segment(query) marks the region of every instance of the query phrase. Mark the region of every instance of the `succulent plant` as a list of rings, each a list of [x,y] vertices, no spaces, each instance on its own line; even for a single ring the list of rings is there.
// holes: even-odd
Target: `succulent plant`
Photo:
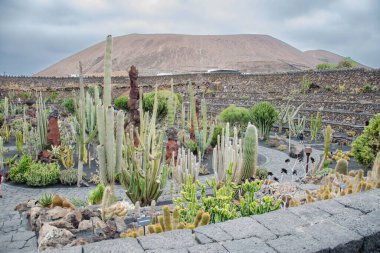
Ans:
[[[51,205],[53,197],[53,194],[51,193],[45,193],[40,197],[39,202],[39,204],[43,207],[49,207]]]
[[[346,175],[348,174],[348,161],[344,159],[340,159],[340,161],[339,159],[336,165],[335,170],[335,171],[341,174]]]

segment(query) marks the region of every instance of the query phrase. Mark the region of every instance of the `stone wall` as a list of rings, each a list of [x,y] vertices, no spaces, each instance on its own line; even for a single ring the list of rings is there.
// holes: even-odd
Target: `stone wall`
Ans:
[[[130,252],[182,252],[186,253],[207,252],[274,252],[288,253],[299,252],[360,252],[364,253],[371,252],[379,252],[380,246],[380,189],[354,194],[343,197],[308,204],[286,210],[281,210],[259,215],[241,218],[221,223],[213,224],[196,228],[193,233],[189,230],[179,230],[133,238],[118,239],[98,242],[82,246],[67,248],[64,252],[78,253],[83,252],[122,252],[126,249]],[[48,252],[62,252],[62,248]]]
[[[217,114],[231,103],[239,106],[250,107],[261,101],[270,101],[279,107],[286,104],[288,100],[292,99],[291,103],[297,106],[303,103],[301,114],[308,118],[317,111],[321,112],[324,125],[331,124],[334,129],[343,132],[350,129],[360,133],[368,120],[380,111],[380,70],[353,69],[352,70],[304,71],[282,73],[245,75],[235,74],[195,74],[164,76],[147,76],[139,78],[140,85],[147,91],[152,90],[156,84],[161,88],[168,88],[172,77],[174,82],[176,91],[184,93],[186,98],[187,91],[186,82],[192,79],[196,92],[205,93],[211,114]],[[60,92],[60,98],[71,97],[78,93],[78,78],[54,78],[32,77],[0,77],[0,95],[4,95],[8,90],[14,90],[21,97],[23,90],[34,90],[43,92],[46,97],[54,90]],[[129,77],[113,77],[112,82],[114,86],[113,94],[114,98],[126,92],[129,86]],[[303,77],[309,79],[315,88],[304,94],[299,92]],[[103,80],[101,77],[86,77],[84,81],[86,85],[102,84]],[[376,92],[358,94],[365,84],[378,88]],[[339,86],[344,87],[340,92]]]

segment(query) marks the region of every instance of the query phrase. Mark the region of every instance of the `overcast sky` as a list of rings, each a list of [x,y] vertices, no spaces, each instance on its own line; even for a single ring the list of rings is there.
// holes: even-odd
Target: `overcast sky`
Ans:
[[[380,0],[374,0],[256,0],[92,0],[1,0],[0,7],[0,74],[23,75],[30,75],[39,71],[58,61],[105,39],[107,33],[116,36],[137,33],[221,34],[267,34],[279,39],[301,50],[324,49],[344,56],[348,56],[368,66],[380,68]]]

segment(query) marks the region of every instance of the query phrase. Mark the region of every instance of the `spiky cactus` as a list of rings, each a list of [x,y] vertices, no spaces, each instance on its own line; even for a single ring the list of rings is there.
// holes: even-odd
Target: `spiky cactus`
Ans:
[[[176,114],[176,103],[177,99],[174,98],[175,94],[173,84],[174,86],[173,79],[171,79],[171,93],[168,99],[167,106],[167,120],[168,128],[172,128],[173,127]]]
[[[328,156],[329,151],[329,147],[331,140],[331,127],[329,124],[326,128],[325,134],[324,147],[324,158],[327,158]]]
[[[120,180],[128,196],[133,202],[140,201],[141,205],[145,206],[150,204],[152,200],[157,200],[167,183],[168,177],[168,167],[165,160],[165,149],[163,149],[164,132],[161,130],[157,130],[156,122],[158,105],[157,93],[156,91],[154,100],[153,113],[151,117],[140,109],[140,120],[141,118],[139,134],[135,128],[135,132],[132,128],[126,135],[122,162],[122,172]],[[135,147],[134,138],[134,132],[138,140],[138,145]],[[140,108],[142,108],[142,99],[139,100]],[[142,97],[142,90],[140,90],[140,97]]]
[[[238,132],[236,127],[233,128],[234,134],[232,141],[232,143],[230,139],[230,126],[227,122],[225,129],[222,130],[222,135],[217,137],[217,144],[213,150],[213,168],[216,178],[217,182],[225,182],[226,180],[227,170],[232,162],[233,177],[233,181],[237,182],[240,180],[240,176],[242,164],[243,159],[242,158],[243,154],[241,140],[238,136]]]
[[[2,172],[4,169],[4,158],[6,154],[6,149],[4,147],[4,142],[2,137],[0,135],[0,171]]]
[[[190,104],[190,111],[191,121],[193,128],[197,150],[199,154],[201,159],[207,149],[210,145],[212,138],[214,130],[214,124],[211,124],[210,130],[208,127],[207,108],[204,96],[201,101],[201,123],[199,123],[196,111],[196,102],[194,93],[191,81],[188,81],[188,88]]]
[[[104,61],[104,84],[103,101],[104,105],[106,108],[110,106],[111,106],[112,96],[111,98],[112,86],[111,82],[112,64],[112,36],[108,35],[106,39],[106,47]]]
[[[48,118],[48,114],[46,111],[45,104],[42,97],[41,92],[40,94],[37,101],[37,126],[39,141],[39,151],[41,151],[45,149],[47,142],[47,128]]]
[[[244,146],[243,151],[243,163],[241,175],[241,181],[243,182],[247,179],[255,175],[257,166],[258,154],[258,137],[257,128],[253,125],[249,124],[246,130],[246,131],[243,143]]]
[[[339,159],[336,165],[335,170],[337,172],[341,174],[346,175],[348,174],[348,161],[344,159]]]
[[[104,108],[106,107],[102,105],[97,105],[97,119],[99,138],[100,145],[98,145],[97,149],[99,157],[99,161],[100,173],[101,180],[104,185],[113,185],[114,183],[116,174],[121,171],[122,153],[122,144],[124,133],[124,111],[118,111],[116,118],[116,135],[115,133],[115,129],[114,108],[112,107]]]
[[[376,157],[374,163],[371,173],[371,179],[374,183],[376,188],[380,188],[380,152],[378,152]]]
[[[196,156],[189,150],[186,151],[184,148],[181,148],[178,153],[177,161],[176,165],[173,156],[171,164],[172,170],[172,174],[173,178],[178,186],[180,186],[185,183],[189,176],[191,176],[193,182],[195,183],[198,177],[199,172],[201,164],[201,161],[197,159],[197,156]]]
[[[3,107],[3,112],[5,120],[5,122],[6,122],[9,115],[9,101],[8,97],[6,97],[4,98]]]

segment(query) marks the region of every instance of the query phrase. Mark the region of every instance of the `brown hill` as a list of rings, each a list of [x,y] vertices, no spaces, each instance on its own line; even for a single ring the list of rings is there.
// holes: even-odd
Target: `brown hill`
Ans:
[[[298,70],[314,68],[321,60],[297,49],[279,40],[267,35],[192,35],[158,34],[149,35],[135,34],[113,37],[112,67],[113,75],[127,75],[128,67],[133,64],[137,66],[141,75],[155,75],[159,73],[177,73],[202,72],[211,69],[232,69],[250,73],[259,72],[272,72]],[[103,61],[105,46],[104,41],[70,56],[39,72],[34,76],[69,76],[78,74],[78,62],[82,60],[84,75],[103,75]]]
[[[325,50],[309,50],[304,52],[306,55],[320,62],[328,63],[332,64],[336,64],[340,62],[346,58],[344,57],[339,55]],[[356,67],[365,68],[370,68],[357,62],[354,62],[357,64]]]

